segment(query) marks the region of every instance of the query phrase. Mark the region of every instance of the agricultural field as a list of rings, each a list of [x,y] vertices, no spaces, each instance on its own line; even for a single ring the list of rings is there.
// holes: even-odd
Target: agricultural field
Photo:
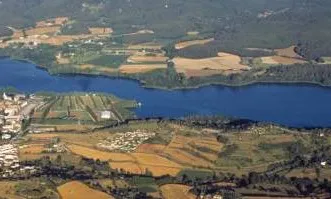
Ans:
[[[113,197],[107,194],[93,189],[88,187],[88,186],[78,181],[72,181],[58,187],[57,189],[62,199],[89,199],[93,198],[104,199],[112,199]]]
[[[120,55],[103,55],[98,57],[97,57],[94,59],[87,61],[86,64],[89,64],[97,66],[101,66],[111,68],[118,68],[122,63],[126,61],[127,57],[128,56]]]
[[[127,61],[129,63],[137,64],[138,63],[166,63],[166,62],[168,58],[163,55],[158,54],[144,55],[139,55],[135,54],[137,55],[130,56]]]
[[[114,135],[114,134],[106,132],[99,131],[95,131],[92,133],[82,133],[81,134],[79,130],[76,132],[64,132],[50,133],[30,134],[27,137],[27,139],[30,139],[29,143],[38,142],[36,141],[43,140],[49,140],[57,138],[58,139],[62,142],[68,144],[75,144],[81,146],[89,147],[93,147],[104,140],[109,139],[111,139]],[[88,132],[89,132],[93,130],[89,130]]]
[[[298,58],[293,58],[281,56],[270,56],[266,57],[261,57],[262,61],[263,64],[272,65],[277,65],[281,64],[284,65],[301,64],[307,63],[306,61]]]
[[[287,48],[270,50],[276,53],[276,55],[272,56],[259,57],[258,59],[260,59],[262,64],[269,65],[278,65],[282,64],[283,65],[302,64],[306,63],[308,62],[304,60],[304,58],[294,52],[295,46],[291,46]]]
[[[25,30],[16,30],[13,35],[13,38],[17,39],[17,38],[30,36],[37,35],[52,35],[59,31],[61,27],[59,26],[48,26],[44,27],[38,27]]]
[[[273,163],[290,159],[292,153],[290,148],[299,144],[306,148],[314,149],[316,140],[312,135],[284,129],[280,127],[269,125],[248,129],[242,132],[226,133],[219,133],[215,134],[215,131],[202,130],[195,128],[166,123],[136,121],[126,125],[100,130],[91,130],[72,132],[63,132],[32,134],[26,136],[26,141],[21,144],[19,156],[23,159],[35,159],[35,157],[41,157],[44,150],[48,151],[55,139],[57,142],[57,148],[53,147],[51,151],[55,151],[60,147],[64,148],[66,153],[97,160],[105,161],[109,163],[110,167],[119,171],[140,174],[144,174],[149,171],[154,176],[170,175],[175,176],[185,174],[191,176],[200,173],[204,176],[213,171],[230,172],[241,174],[246,174],[250,171],[265,171],[269,165]],[[325,137],[325,142],[331,143],[330,137]],[[56,155],[56,153],[47,153],[47,155]],[[136,137],[136,133],[141,134],[141,136]]]
[[[88,28],[90,33],[93,35],[96,35],[109,34],[113,33],[113,29],[112,28],[98,27],[92,27]]]
[[[43,27],[48,26],[61,25],[65,24],[69,19],[68,17],[55,17],[57,18],[46,19],[48,20],[37,21],[36,23],[36,27]]]
[[[24,197],[19,196],[16,194],[16,190],[15,186],[17,186],[18,182],[12,181],[1,181],[0,184],[0,193],[1,197],[13,199],[24,199]]]
[[[235,73],[239,73],[250,69],[248,66],[241,63],[241,57],[232,54],[219,52],[217,57],[208,58],[200,59],[191,59],[187,58],[177,57],[172,60],[174,62],[177,73],[184,73],[187,77],[199,76],[203,76],[203,75],[207,76],[217,74]]]
[[[169,174],[174,176],[181,170],[181,166],[175,163],[155,154],[133,153],[124,153],[106,152],[98,150],[91,148],[84,147],[76,145],[68,145],[69,150],[75,154],[94,159],[99,159],[103,161],[109,161],[110,165],[113,169],[128,171],[139,174],[144,174],[147,170],[153,173],[153,175],[158,176]],[[154,161],[157,160],[157,162]]]
[[[152,71],[158,69],[165,69],[167,68],[167,64],[125,64],[120,66],[119,70],[121,73],[130,74],[143,73]]]
[[[290,46],[290,47],[282,49],[276,49],[274,50],[278,56],[286,57],[300,59],[304,58],[296,53],[295,52],[295,46]]]
[[[122,100],[117,98],[113,96],[100,94],[81,94],[77,93],[75,94],[68,94],[46,97],[47,103],[35,111],[33,119],[36,123],[50,124],[57,125],[62,125],[79,124],[77,125],[86,124],[92,125],[95,123],[111,120],[116,121],[121,121],[128,118],[134,116],[129,109],[133,108],[137,105],[134,101]],[[104,117],[102,115],[105,111],[108,116]]]
[[[188,41],[180,42],[176,44],[175,43],[175,47],[177,50],[185,48],[190,46],[197,45],[203,45],[210,42],[214,41],[214,38],[209,38],[211,39],[196,40],[192,40]]]
[[[160,187],[161,192],[163,197],[166,199],[180,198],[181,199],[194,199],[198,197],[188,191],[192,188],[190,187],[185,185],[173,184],[168,184]]]
[[[222,144],[217,142],[216,138],[203,136],[185,137],[187,136],[175,135],[169,144],[163,152],[166,156],[173,160],[182,164],[190,166],[211,167],[214,165],[214,161],[218,159],[218,154],[222,148]]]

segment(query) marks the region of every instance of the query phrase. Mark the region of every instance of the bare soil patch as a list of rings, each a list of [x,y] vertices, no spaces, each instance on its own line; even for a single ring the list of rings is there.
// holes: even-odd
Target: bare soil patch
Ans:
[[[175,46],[175,48],[179,50],[180,49],[181,49],[194,45],[202,45],[208,43],[215,40],[213,39],[215,38],[209,38],[211,39],[196,40],[186,41],[177,43]]]
[[[132,74],[137,73],[142,73],[152,71],[156,69],[163,69],[167,68],[167,65],[165,64],[137,64],[131,65],[125,64],[120,66],[119,71],[122,73]]]
[[[112,28],[96,27],[91,27],[90,26],[89,31],[92,35],[98,35],[109,34],[113,33],[113,29]]]

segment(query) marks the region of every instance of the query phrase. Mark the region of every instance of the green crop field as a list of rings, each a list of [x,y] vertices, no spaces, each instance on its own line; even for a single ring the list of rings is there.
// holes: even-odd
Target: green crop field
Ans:
[[[105,120],[100,117],[102,111],[109,111],[113,112],[113,117],[109,120],[123,120],[129,118],[133,116],[131,109],[135,107],[136,103],[133,101],[126,100],[122,100],[116,97],[110,95],[98,94],[75,93],[71,94],[65,94],[51,97],[43,107],[37,110],[34,114],[34,121],[43,121],[44,124],[48,122],[53,123],[55,120],[57,124],[62,120],[68,120],[64,123],[77,123],[78,121],[82,122],[86,121],[87,122],[93,121],[94,122],[101,122]]]

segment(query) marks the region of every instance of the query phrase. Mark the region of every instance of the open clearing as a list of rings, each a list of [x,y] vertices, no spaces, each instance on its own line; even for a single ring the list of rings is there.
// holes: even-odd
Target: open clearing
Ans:
[[[25,36],[39,35],[48,34],[54,34],[59,31],[60,31],[61,26],[48,26],[44,27],[38,27],[29,29],[23,31],[23,30],[18,30],[14,32],[13,37],[14,38],[19,38],[24,36],[24,31],[25,31]]]
[[[282,49],[276,49],[275,51],[279,56],[293,58],[302,59],[302,57],[300,55],[296,54],[294,50],[295,48],[295,46],[290,46],[290,47]]]
[[[162,191],[162,196],[166,199],[172,199],[176,198],[185,199],[195,199],[196,197],[195,195],[189,192],[189,189],[190,191],[191,187],[185,185],[173,184],[168,184],[160,187],[161,193]]]
[[[113,31],[113,29],[111,28],[95,27],[91,27],[90,26],[89,31],[92,35],[98,35],[107,34],[111,34]]]
[[[177,50],[181,49],[194,45],[202,45],[208,43],[215,40],[213,39],[215,38],[209,38],[211,39],[196,40],[186,41],[177,43],[175,46],[175,47]]]
[[[281,64],[286,65],[299,64],[303,64],[307,62],[303,60],[298,58],[294,58],[279,56],[268,56],[266,57],[261,57],[262,61],[262,63],[266,64],[275,65]]]
[[[68,17],[55,17],[57,18],[53,18],[41,21],[36,22],[36,27],[42,27],[49,26],[58,25],[62,25],[66,23],[69,19]]]
[[[89,199],[93,198],[104,199],[112,199],[113,197],[104,193],[90,188],[86,185],[80,182],[76,181],[72,181],[58,187],[57,189],[60,194],[62,199]]]
[[[125,64],[120,66],[119,71],[122,73],[132,74],[137,73],[142,73],[152,71],[158,69],[166,69],[167,67],[167,65],[165,64],[133,64],[135,65],[128,64],[130,65]]]
[[[207,58],[201,59],[193,59],[177,57],[173,59],[177,72],[181,73],[185,73],[188,76],[201,76],[201,74],[204,74],[203,71],[208,71],[209,73],[208,75],[224,73],[228,71],[235,72],[240,72],[244,70],[249,70],[249,66],[241,64],[241,59],[239,56],[227,53],[220,52],[219,54],[218,52],[218,57]]]
[[[261,57],[262,62],[263,64],[276,65],[283,64],[283,65],[302,64],[307,63],[300,55],[296,54],[294,50],[295,46],[290,46],[290,47],[282,49],[275,49],[274,51],[278,55],[272,56]]]
[[[132,55],[134,56],[130,56],[127,60],[127,62],[132,63],[156,63],[160,62],[162,63],[166,63],[166,62],[168,58],[162,55],[154,55],[156,56],[150,55],[152,56],[144,55]]]

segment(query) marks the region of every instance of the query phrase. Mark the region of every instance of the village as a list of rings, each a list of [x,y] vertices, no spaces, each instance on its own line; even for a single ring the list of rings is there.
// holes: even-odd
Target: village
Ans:
[[[13,137],[18,134],[22,131],[23,121],[25,120],[29,120],[31,114],[35,107],[36,107],[42,103],[42,99],[34,96],[35,95],[28,96],[21,94],[8,94],[4,92],[0,101],[0,118],[1,140],[9,140]]]
[[[129,132],[118,134],[113,138],[110,140],[106,140],[102,142],[97,145],[99,148],[105,149],[110,151],[114,151],[131,152],[135,150],[141,144],[145,141],[155,136],[155,133],[151,132],[145,132],[138,130],[137,131]]]
[[[16,174],[23,174],[30,173],[30,174],[36,171],[35,167],[33,166],[24,166],[20,165],[20,163],[18,155],[18,150],[16,145],[12,144],[3,144],[5,145],[0,145],[0,178],[8,178]]]

